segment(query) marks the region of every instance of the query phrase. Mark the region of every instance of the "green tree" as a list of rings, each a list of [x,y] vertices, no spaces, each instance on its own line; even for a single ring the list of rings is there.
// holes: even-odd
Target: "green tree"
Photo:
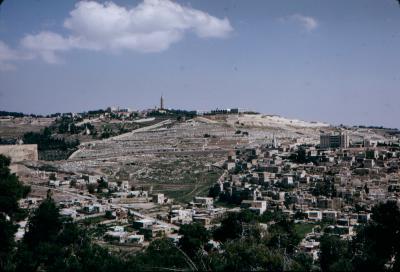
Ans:
[[[17,218],[23,216],[23,211],[19,209],[18,201],[28,193],[29,193],[30,187],[23,185],[15,174],[11,174],[9,167],[11,160],[3,155],[0,155],[0,271],[12,271],[14,268],[14,260],[15,246],[16,246],[14,238],[17,228],[14,222]]]
[[[29,192],[29,187],[24,186],[19,180],[15,174],[11,174],[9,167],[10,163],[10,159],[0,154],[0,212],[3,212],[11,216],[19,210],[18,201],[23,197]]]
[[[86,186],[89,193],[91,194],[95,193],[97,188],[98,188],[98,185],[93,183],[89,183],[91,184],[87,184],[87,186]]]
[[[244,210],[238,213],[234,212],[235,213],[230,213],[221,221],[221,226],[214,231],[213,236],[215,240],[224,242],[229,239],[236,239],[242,237],[245,231],[244,227],[245,227],[251,224],[255,224],[258,220],[257,216],[253,213],[247,210]]]
[[[333,235],[326,234],[322,236],[320,243],[320,257],[319,259],[322,272],[323,271],[352,271],[352,267],[351,260],[352,254],[349,242],[345,240],[341,240],[340,237]]]
[[[287,253],[292,254],[294,253],[295,249],[301,240],[301,237],[296,233],[294,222],[286,219],[283,219],[271,225],[268,230],[268,234],[265,240],[267,245],[274,248],[279,249],[284,249]]]
[[[249,240],[243,239],[239,239],[237,240],[231,240],[224,244],[222,253],[213,256],[211,264],[213,270],[236,271],[283,271],[284,265],[284,259],[282,254],[277,251],[269,249],[266,245]]]
[[[55,203],[53,199],[47,198],[42,202],[38,208],[34,213],[29,220],[28,227],[29,231],[25,234],[24,238],[24,242],[31,248],[36,246],[42,242],[51,242],[55,240],[62,226],[59,210]]]
[[[295,254],[289,268],[290,271],[304,272],[313,270],[313,259],[309,254],[300,252],[300,253]]]
[[[4,214],[0,214],[0,267],[0,271],[12,271],[13,267],[13,256],[15,245],[14,236],[17,230],[17,226],[10,220],[8,220]]]
[[[183,251],[187,253],[190,257],[194,257],[199,251],[204,249],[204,245],[208,242],[211,236],[210,232],[201,225],[197,223],[193,223],[195,224],[190,224],[182,225],[179,232],[182,236],[179,242],[179,245]]]
[[[55,173],[50,173],[49,178],[49,180],[53,181],[57,180]]]
[[[131,257],[128,262],[128,266],[132,268],[133,271],[163,271],[172,270],[180,271],[189,270],[195,270],[197,267],[190,258],[171,241],[169,239],[163,238],[152,241],[147,249],[143,252],[138,254],[134,257]]]
[[[371,221],[365,226],[360,228],[354,242],[355,259],[354,263],[357,270],[372,271],[370,270],[381,271],[400,271],[400,211],[396,202],[388,201],[388,202],[375,206],[372,211]]]

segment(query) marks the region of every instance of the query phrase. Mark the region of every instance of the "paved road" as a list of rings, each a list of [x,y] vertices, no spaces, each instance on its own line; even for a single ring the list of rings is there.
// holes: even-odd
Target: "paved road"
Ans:
[[[32,187],[40,188],[48,190],[46,189],[48,189],[65,194],[76,197],[77,198],[87,200],[97,200],[97,198],[91,197],[86,195],[82,195],[78,193],[76,193],[62,189],[59,189],[42,185],[38,185],[28,184]]]

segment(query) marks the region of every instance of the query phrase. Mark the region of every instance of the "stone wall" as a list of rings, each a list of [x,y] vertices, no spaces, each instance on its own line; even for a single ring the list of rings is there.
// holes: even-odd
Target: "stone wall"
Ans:
[[[0,145],[0,154],[2,154],[11,158],[12,163],[16,162],[25,161],[23,160],[37,161],[38,159],[38,149],[36,144],[24,144],[22,145]]]

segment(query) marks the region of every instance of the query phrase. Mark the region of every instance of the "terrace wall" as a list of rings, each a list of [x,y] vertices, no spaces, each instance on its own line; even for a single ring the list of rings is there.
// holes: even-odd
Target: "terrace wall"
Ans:
[[[6,156],[11,158],[12,163],[28,160],[33,161],[37,161],[38,159],[38,149],[36,144],[24,144],[22,145],[0,145],[0,154],[2,154]]]

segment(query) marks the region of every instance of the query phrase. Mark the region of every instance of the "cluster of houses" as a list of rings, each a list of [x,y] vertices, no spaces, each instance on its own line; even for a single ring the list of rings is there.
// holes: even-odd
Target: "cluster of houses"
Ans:
[[[110,202],[117,200],[118,201],[130,199],[130,202],[140,202],[144,203],[152,201],[157,204],[165,204],[172,201],[162,194],[149,194],[149,192],[145,190],[134,190],[130,185],[128,181],[114,182],[116,181],[108,181],[107,177],[99,175],[77,175],[57,176],[57,173],[51,174],[47,185],[52,188],[74,188],[80,191],[81,195],[88,189],[94,193],[98,193],[108,198]]]
[[[110,242],[115,242],[119,244],[143,244],[144,242],[144,235],[138,234],[135,232],[131,233],[131,232],[126,231],[124,226],[113,226],[108,229],[104,236],[105,240],[106,240]]]
[[[61,216],[67,217],[78,222],[82,220],[93,218],[100,218],[102,223],[109,228],[101,238],[110,243],[136,245],[143,245],[146,241],[173,233],[176,228],[162,222],[151,217],[146,216],[137,212],[133,209],[129,208],[129,204],[125,205],[121,204],[112,197],[108,198],[79,199],[63,201],[59,203]],[[162,194],[157,194],[152,197],[155,200],[162,198]],[[164,204],[159,203],[155,202],[155,204]]]
[[[154,238],[166,236],[175,241],[179,240],[178,230],[180,225],[196,222],[208,228],[218,223],[229,210],[215,207],[213,201],[226,202],[237,206],[231,210],[247,209],[260,215],[266,212],[279,210],[298,223],[311,224],[315,227],[300,243],[299,248],[317,258],[319,249],[319,239],[323,233],[331,233],[345,239],[351,239],[356,233],[357,225],[366,223],[370,219],[372,206],[383,201],[398,201],[400,196],[400,145],[379,145],[375,142],[369,141],[356,145],[350,145],[346,134],[323,134],[320,145],[292,142],[280,145],[275,138],[272,143],[250,148],[239,148],[230,154],[222,166],[226,171],[210,190],[209,197],[196,196],[187,206],[173,205],[172,200],[160,193],[153,194],[144,190],[136,190],[130,186],[129,181],[112,182],[102,175],[76,175],[62,176],[52,175],[47,186],[80,193],[83,197],[60,202],[61,215],[77,221],[100,216],[111,223],[101,238],[110,243],[134,245],[143,245]],[[157,205],[160,211],[152,216],[140,214],[134,208],[137,203]],[[37,200],[32,199],[22,205],[34,206]]]
[[[166,220],[173,224],[178,225],[194,223],[198,223],[202,225],[207,228],[210,228],[213,224],[218,222],[226,212],[226,208],[218,208],[214,207],[214,199],[211,197],[204,197],[196,196],[185,208],[180,205],[173,205],[170,210],[167,216]]]
[[[49,175],[48,187],[53,188],[64,189],[69,192],[77,192],[81,197],[73,198],[59,202],[60,212],[61,216],[77,221],[93,218],[100,218],[103,224],[109,226],[108,229],[101,238],[105,241],[116,244],[135,245],[143,245],[145,242],[157,237],[172,235],[173,239],[176,239],[175,234],[177,228],[173,225],[165,224],[161,221],[155,219],[141,214],[130,208],[136,203],[141,204],[165,205],[170,203],[171,199],[160,193],[152,194],[144,190],[132,190],[128,181],[116,182],[108,181],[106,177],[98,175],[75,175],[57,176],[56,173]],[[87,192],[90,185],[94,186],[94,193]]]
[[[355,234],[356,226],[367,222],[370,218],[372,206],[383,201],[395,201],[400,203],[400,150],[399,145],[388,145],[380,146],[369,141],[361,145],[349,146],[347,135],[339,134],[337,135],[321,136],[322,145],[279,144],[275,141],[258,147],[238,149],[229,155],[223,166],[226,172],[210,190],[210,196],[222,201],[237,205],[244,209],[248,209],[258,214],[262,214],[267,211],[281,211],[297,222],[305,224],[315,224],[315,230],[307,235],[299,247],[316,257],[319,245],[318,239],[322,233],[331,233],[339,236],[344,239],[351,239]],[[316,230],[321,225],[326,227]]]
[[[214,199],[211,197],[204,197],[196,196],[187,206],[177,205],[172,205],[170,200],[164,194],[158,193],[149,196],[147,191],[131,191],[126,182],[121,182],[116,191],[112,192],[105,197],[101,197],[101,194],[94,195],[84,194],[84,196],[92,196],[88,198],[72,199],[59,202],[60,210],[60,214],[65,217],[78,221],[95,217],[102,217],[103,224],[109,222],[111,225],[102,238],[107,242],[116,244],[135,245],[143,245],[147,242],[158,237],[168,237],[174,241],[178,241],[180,237],[177,233],[179,225],[192,223],[196,222],[208,228],[219,221],[226,212],[226,208],[218,208],[214,207]],[[133,203],[147,203],[150,202],[159,207],[163,206],[169,211],[165,213],[160,212],[154,217],[142,215],[130,208]],[[104,182],[105,178],[98,176],[85,176],[78,179],[80,184],[84,180],[86,185],[100,182]],[[124,201],[130,199],[142,199],[143,201],[128,202]],[[49,180],[49,185],[54,186],[53,180]],[[69,177],[68,180],[77,179]],[[117,227],[114,223],[118,223]]]

